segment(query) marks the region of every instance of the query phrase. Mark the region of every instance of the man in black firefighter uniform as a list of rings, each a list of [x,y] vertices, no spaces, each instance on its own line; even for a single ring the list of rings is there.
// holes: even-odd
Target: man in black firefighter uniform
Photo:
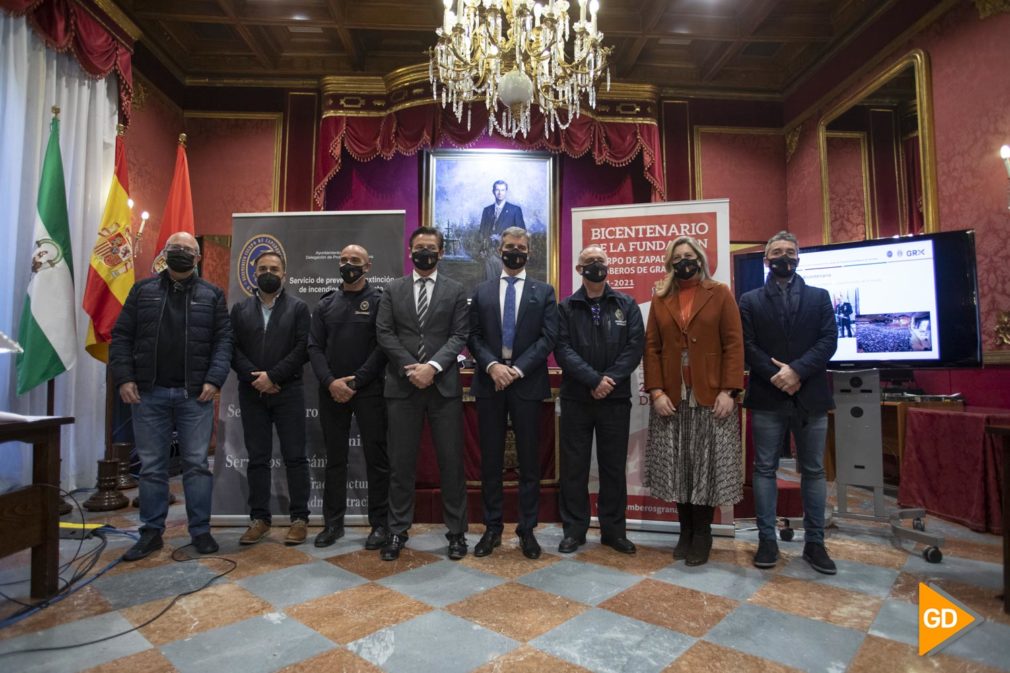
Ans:
[[[308,348],[311,364],[320,383],[319,413],[327,454],[323,504],[324,528],[315,539],[315,547],[327,547],[343,536],[347,496],[347,474],[350,426],[352,415],[356,418],[365,459],[368,484],[368,516],[371,532],[365,542],[365,549],[378,550],[386,543],[387,531],[389,464],[386,446],[386,409],[383,397],[384,369],[388,360],[377,344],[375,326],[381,290],[370,284],[366,277],[372,266],[367,250],[353,243],[341,250],[339,271],[343,281],[341,289],[329,293],[321,299],[312,317]]]

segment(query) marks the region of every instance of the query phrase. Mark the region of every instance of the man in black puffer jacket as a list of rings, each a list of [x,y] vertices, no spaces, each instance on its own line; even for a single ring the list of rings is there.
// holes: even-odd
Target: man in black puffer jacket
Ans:
[[[189,530],[194,548],[202,554],[217,552],[218,546],[208,530],[211,508],[212,476],[206,461],[213,424],[214,398],[228,376],[232,349],[232,334],[223,291],[195,275],[195,267],[200,257],[198,243],[192,235],[182,232],[170,236],[163,251],[169,268],[158,276],[140,281],[131,290],[115,326],[110,347],[110,368],[113,381],[124,403],[134,405],[133,426],[137,451],[141,461],[140,499],[141,538],[124,554],[123,561],[138,560],[161,548],[169,497],[168,478],[169,449],[173,430],[177,431],[183,465],[183,478]]]
[[[273,428],[276,428],[286,471],[291,525],[285,538],[285,545],[297,545],[305,541],[309,516],[308,502],[310,487],[309,465],[306,453],[305,402],[301,371],[308,358],[306,350],[310,323],[310,310],[301,299],[286,292],[282,286],[286,274],[285,261],[278,252],[266,251],[254,260],[255,275],[258,289],[255,294],[234,305],[230,315],[235,341],[232,365],[239,379],[238,389],[245,446],[249,459],[247,470],[251,524],[239,542],[244,545],[257,543],[269,533],[272,520],[270,505]]]

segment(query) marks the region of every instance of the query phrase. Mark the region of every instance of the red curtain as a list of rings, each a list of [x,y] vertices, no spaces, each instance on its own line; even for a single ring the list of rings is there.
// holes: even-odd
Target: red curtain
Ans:
[[[420,150],[450,144],[457,147],[470,146],[486,132],[488,122],[487,111],[481,106],[472,106],[470,120],[456,121],[454,114],[433,103],[407,108],[382,116],[346,116],[335,113],[322,119],[320,134],[320,149],[317,158],[314,198],[316,207],[322,208],[327,184],[341,170],[341,151],[345,150],[358,161],[369,161],[377,157],[388,159],[396,154],[411,155]],[[575,157],[591,152],[596,163],[617,166],[627,165],[641,152],[643,156],[644,176],[652,186],[654,200],[660,201],[665,198],[665,182],[661,157],[660,135],[657,124],[643,121],[599,121],[587,115],[576,118],[566,130],[557,129],[545,135],[543,116],[535,113],[528,138],[516,138],[511,141],[518,149],[547,150]]]
[[[132,45],[125,39],[112,33],[78,0],[0,0],[0,9],[15,15],[25,15],[29,22],[50,48],[58,52],[72,52],[84,71],[97,78],[103,78],[115,71],[119,79],[120,113],[124,124],[129,124],[132,96]]]

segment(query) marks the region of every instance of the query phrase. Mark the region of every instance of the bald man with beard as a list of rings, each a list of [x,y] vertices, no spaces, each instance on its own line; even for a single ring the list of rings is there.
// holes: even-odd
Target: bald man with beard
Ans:
[[[207,459],[213,425],[214,399],[229,374],[232,351],[232,334],[224,292],[195,274],[200,255],[198,243],[192,235],[181,231],[168,238],[163,251],[168,268],[157,275],[137,282],[129,294],[112,333],[109,365],[112,378],[123,402],[133,406],[132,419],[136,449],[141,462],[139,494],[141,537],[123,556],[124,561],[136,561],[162,548],[169,497],[168,468],[173,430],[177,433],[183,468],[183,481],[189,531],[194,548],[202,555],[217,552],[218,545],[210,533],[212,478]]]

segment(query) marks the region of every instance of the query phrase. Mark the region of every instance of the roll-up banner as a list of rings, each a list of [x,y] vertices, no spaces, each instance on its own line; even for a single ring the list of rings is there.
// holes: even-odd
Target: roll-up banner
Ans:
[[[352,243],[364,246],[372,257],[371,283],[381,287],[403,274],[405,211],[380,211],[234,214],[228,294],[229,307],[249,297],[255,287],[253,262],[258,255],[268,250],[280,251],[286,261],[286,291],[306,302],[313,312],[321,296],[340,287],[339,256],[342,248]],[[210,521],[214,525],[240,525],[248,521],[247,453],[244,444],[236,378],[233,372],[222,389],[214,466],[213,514]],[[310,462],[311,488],[309,503],[312,524],[320,524],[326,456],[318,414],[318,381],[307,362],[304,373],[307,454]],[[367,477],[356,424],[352,422],[349,455],[346,524],[367,524]],[[272,470],[271,512],[279,523],[287,523],[288,501],[285,469],[275,431]]]
[[[686,235],[698,239],[707,252],[709,267],[714,279],[729,285],[731,281],[729,227],[729,201],[725,199],[705,200],[572,209],[572,290],[580,288],[583,281],[573,268],[581,250],[590,245],[600,245],[608,253],[608,281],[611,287],[635,298],[647,323],[655,284],[665,275],[664,262],[667,246],[679,236]],[[652,530],[677,530],[675,504],[654,498],[644,486],[644,454],[649,416],[649,397],[645,389],[641,364],[631,380],[633,392],[627,470],[628,497],[627,524],[629,529]],[[599,485],[594,443],[590,480],[591,510],[595,518],[597,509],[596,498]],[[730,505],[717,512],[717,523],[733,524],[733,509]],[[716,527],[718,533],[731,533],[731,526]]]

